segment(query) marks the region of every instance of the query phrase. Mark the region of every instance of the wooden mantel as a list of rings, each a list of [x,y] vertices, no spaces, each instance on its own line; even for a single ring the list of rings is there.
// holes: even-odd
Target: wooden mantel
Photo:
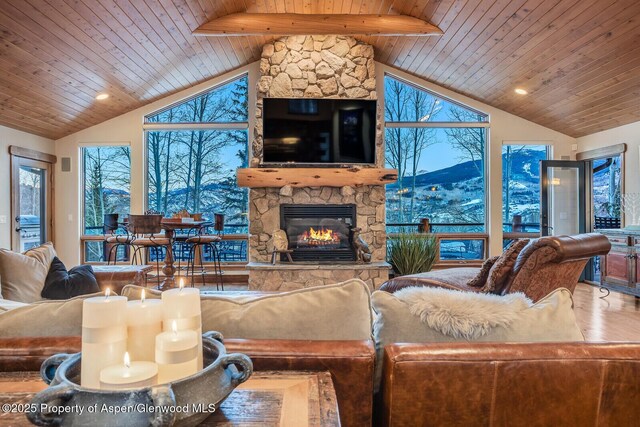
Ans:
[[[225,36],[298,35],[331,35],[335,34],[346,35],[405,36],[439,36],[444,33],[436,26],[426,21],[407,15],[342,14],[307,14],[285,13],[234,13],[214,19],[198,27],[192,34],[199,36]]]
[[[354,167],[350,168],[242,168],[237,171],[237,182],[240,187],[258,188],[263,187],[282,187],[288,185],[294,187],[338,187],[358,185],[383,185],[397,182],[398,174],[396,169],[374,168],[363,168]]]

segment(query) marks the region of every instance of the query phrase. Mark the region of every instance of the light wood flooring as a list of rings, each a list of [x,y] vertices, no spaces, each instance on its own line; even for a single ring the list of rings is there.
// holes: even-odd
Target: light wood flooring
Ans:
[[[612,291],[610,295],[603,299],[599,298],[607,293],[601,292],[598,287],[582,283],[579,283],[574,293],[574,308],[578,323],[588,341],[635,341],[640,342],[640,298]]]

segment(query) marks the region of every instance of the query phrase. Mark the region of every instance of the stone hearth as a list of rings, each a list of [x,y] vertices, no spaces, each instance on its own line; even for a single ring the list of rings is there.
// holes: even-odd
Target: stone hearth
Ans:
[[[273,291],[286,291],[342,282],[354,278],[359,278],[368,284],[371,291],[378,289],[384,282],[388,280],[389,264],[385,262],[374,262],[367,264],[333,264],[329,266],[321,264],[303,263],[282,263],[273,265],[269,263],[249,263],[247,267],[249,274],[248,290]]]

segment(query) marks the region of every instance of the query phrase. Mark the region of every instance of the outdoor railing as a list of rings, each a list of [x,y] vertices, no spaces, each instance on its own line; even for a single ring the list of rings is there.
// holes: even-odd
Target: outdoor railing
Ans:
[[[225,233],[221,234],[222,241],[218,245],[221,261],[225,263],[246,263],[248,259],[247,251],[248,247],[248,224],[225,224]],[[105,235],[103,233],[103,226],[85,227],[85,234],[81,236],[81,263],[106,263],[106,257],[110,254],[106,253]],[[186,262],[189,255],[189,246],[184,242],[185,236],[177,235],[172,248],[174,259],[178,262]],[[123,246],[118,249],[117,262],[124,263],[130,262],[127,252]],[[203,247],[202,252],[203,262],[213,262],[213,258],[209,247]],[[156,262],[156,251],[149,251],[149,261]],[[165,252],[162,248],[158,251],[157,257],[164,260]],[[124,230],[119,230],[116,234],[124,234]]]

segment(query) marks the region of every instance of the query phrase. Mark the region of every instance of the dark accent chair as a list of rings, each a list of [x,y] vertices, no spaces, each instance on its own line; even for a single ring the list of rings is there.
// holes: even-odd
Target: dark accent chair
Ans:
[[[513,267],[507,274],[505,285],[495,292],[501,295],[521,291],[535,302],[558,288],[568,288],[572,293],[586,264],[591,257],[607,254],[611,247],[609,240],[603,235],[595,233],[570,236],[549,236],[533,239],[520,251]],[[431,286],[475,292],[483,292],[482,283],[478,287],[467,284],[480,273],[481,268],[453,268],[393,278],[382,285],[380,289],[392,293],[401,289],[414,286]]]

